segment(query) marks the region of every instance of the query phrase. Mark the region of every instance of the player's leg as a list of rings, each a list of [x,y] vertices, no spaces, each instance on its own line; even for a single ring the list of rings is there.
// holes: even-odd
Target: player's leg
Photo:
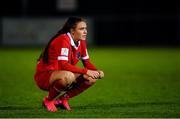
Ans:
[[[71,83],[75,81],[75,77],[73,73],[68,71],[53,71],[50,78],[49,83],[50,81],[50,86],[48,96],[44,98],[43,103],[45,107],[46,107],[48,111],[52,111],[53,112],[57,111],[57,109],[54,104],[55,97],[56,98],[59,94],[60,92],[65,90]]]
[[[75,96],[76,96],[84,91],[90,87],[94,84],[95,84],[96,80],[97,79],[94,79],[86,75],[81,75],[76,79],[76,83],[73,84],[71,89],[70,89],[61,97],[64,98],[62,97],[67,97],[71,98]]]
[[[77,76],[76,81],[76,83],[74,83],[70,86],[73,86],[68,90],[67,91],[64,95],[60,96],[56,101],[56,106],[60,106],[65,108],[66,110],[70,110],[70,107],[68,103],[68,99],[73,97],[76,96],[84,91],[93,85],[96,81],[96,80],[86,75],[75,74],[76,78]]]

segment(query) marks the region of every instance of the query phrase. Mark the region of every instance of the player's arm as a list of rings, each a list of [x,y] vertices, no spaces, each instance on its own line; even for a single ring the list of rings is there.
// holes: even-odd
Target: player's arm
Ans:
[[[82,43],[82,50],[81,48],[82,52],[81,50],[82,54],[82,62],[85,68],[86,67],[88,69],[94,70],[98,72],[99,73],[99,77],[97,78],[103,78],[104,76],[104,72],[102,70],[98,70],[95,65],[91,62],[88,54],[86,42],[84,39],[81,43]]]
[[[59,62],[58,63],[61,68],[61,70],[65,70],[70,71],[74,73],[88,74],[87,73],[88,70],[86,68],[82,68],[72,65],[65,60],[59,60]]]
[[[82,60],[84,67],[88,68],[86,69],[97,70],[96,66],[91,63],[90,59],[85,59],[87,60]]]
[[[63,60],[59,62],[59,64],[62,68],[62,70],[66,70],[76,73],[86,74],[91,77],[95,79],[99,78],[100,77],[101,77],[99,72],[98,71],[90,70],[86,68],[80,68],[76,66],[70,64],[66,61]]]
[[[89,56],[87,51],[86,40],[82,40],[81,43],[81,51],[82,55],[81,53],[82,62],[85,68],[86,67],[87,69],[96,70],[97,70],[96,66],[90,61]]]

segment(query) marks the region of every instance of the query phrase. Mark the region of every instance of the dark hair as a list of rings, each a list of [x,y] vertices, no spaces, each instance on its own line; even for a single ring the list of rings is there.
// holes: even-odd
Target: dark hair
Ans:
[[[54,39],[60,35],[65,33],[70,32],[70,30],[75,28],[78,22],[85,21],[85,20],[79,17],[69,17],[66,21],[63,27],[61,27],[63,28],[59,30],[56,35],[53,36],[48,43],[38,59],[38,62],[42,57],[42,59],[44,63],[48,63],[48,52],[49,46]]]

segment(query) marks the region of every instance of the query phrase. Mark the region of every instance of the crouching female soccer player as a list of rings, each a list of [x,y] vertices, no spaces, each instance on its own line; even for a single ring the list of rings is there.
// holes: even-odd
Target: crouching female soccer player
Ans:
[[[68,103],[69,99],[79,94],[91,86],[95,83],[97,79],[104,77],[103,71],[97,69],[90,61],[87,50],[86,45],[86,41],[87,29],[86,22],[82,18],[76,17],[69,17],[62,28],[49,42],[40,56],[37,63],[36,72],[34,76],[35,81],[38,87],[41,89],[48,91],[48,95],[43,99],[43,104],[47,110],[52,112],[56,112],[58,106],[62,107],[67,110],[71,110],[71,109]],[[79,60],[82,60],[84,68],[82,68],[75,66]],[[62,95],[61,92],[66,92]]]

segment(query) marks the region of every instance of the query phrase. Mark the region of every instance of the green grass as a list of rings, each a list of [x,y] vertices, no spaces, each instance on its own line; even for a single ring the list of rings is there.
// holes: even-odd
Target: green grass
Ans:
[[[83,93],[76,97],[72,98],[69,102],[73,110],[69,112],[59,109],[59,111],[55,113],[47,112],[41,105],[42,98],[48,93],[39,89],[35,84],[33,77],[35,70],[36,60],[40,53],[41,49],[34,48],[24,49],[13,49],[1,48],[0,51],[0,117],[44,117],[48,118],[59,117],[57,118],[66,117],[96,117],[137,117],[161,117],[159,118],[168,117],[180,117],[180,66],[180,49],[176,48],[95,48],[89,49],[89,54],[93,63],[105,72],[105,78],[97,81],[95,85]]]

